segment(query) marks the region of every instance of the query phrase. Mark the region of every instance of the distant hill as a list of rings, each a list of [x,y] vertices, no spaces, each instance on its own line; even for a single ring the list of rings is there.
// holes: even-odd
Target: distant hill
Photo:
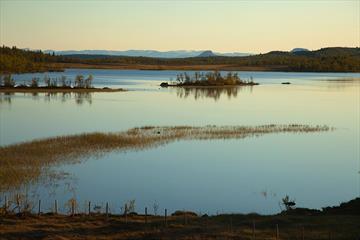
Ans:
[[[167,51],[145,50],[128,50],[124,51],[104,50],[71,50],[61,51],[49,50],[45,50],[44,53],[50,53],[50,54],[54,53],[57,55],[85,55],[97,55],[118,56],[141,57],[164,58],[181,58],[196,57],[205,52],[201,50],[181,50]],[[228,53],[217,53],[216,51],[215,55],[222,56],[247,56],[252,55],[249,53],[232,52]]]
[[[295,52],[306,52],[311,51],[305,48],[295,48],[290,51],[290,52],[294,53]]]
[[[212,50],[208,50],[206,51],[205,51],[198,55],[197,57],[213,57],[218,56],[211,51]]]
[[[15,47],[9,48],[11,47],[2,46],[0,49],[0,79],[2,73],[16,73],[35,72],[58,71],[64,70],[62,68],[53,63],[58,62],[58,57],[47,54],[40,51],[31,51],[27,50],[19,49]]]

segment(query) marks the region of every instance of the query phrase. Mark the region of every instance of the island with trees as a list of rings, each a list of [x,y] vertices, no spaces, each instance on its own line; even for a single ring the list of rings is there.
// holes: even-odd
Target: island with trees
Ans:
[[[32,77],[30,84],[17,84],[10,73],[5,75],[0,77],[0,92],[10,93],[21,92],[25,93],[52,92],[72,92],[76,93],[81,92],[111,92],[124,91],[124,89],[113,89],[105,87],[103,88],[96,88],[92,86],[93,79],[92,74],[85,78],[83,75],[77,75],[74,80],[69,79],[63,75],[60,77],[55,77],[51,78],[47,75],[43,76],[42,85],[39,77]]]
[[[192,76],[186,72],[177,74],[176,78],[176,82],[163,82],[159,85],[162,87],[211,87],[244,86],[249,86],[258,85],[258,83],[254,82],[252,77],[248,80],[244,80],[239,78],[238,73],[227,72],[224,76],[218,71],[211,72],[205,72],[207,73],[199,72],[195,72]]]

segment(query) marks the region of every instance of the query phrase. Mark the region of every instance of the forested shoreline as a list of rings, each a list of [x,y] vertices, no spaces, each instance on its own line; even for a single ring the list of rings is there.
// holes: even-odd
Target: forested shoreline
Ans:
[[[133,57],[123,56],[95,55],[57,55],[35,51],[25,50],[14,47],[10,48],[3,45],[0,49],[0,74],[13,73],[62,71],[66,68],[89,68],[134,69],[161,70],[176,70],[180,69],[189,70],[200,70],[204,69],[213,70],[227,70],[279,71],[302,72],[360,72],[360,48],[325,48],[314,51],[288,52],[274,51],[268,53],[242,57],[215,56],[207,57],[168,58]]]

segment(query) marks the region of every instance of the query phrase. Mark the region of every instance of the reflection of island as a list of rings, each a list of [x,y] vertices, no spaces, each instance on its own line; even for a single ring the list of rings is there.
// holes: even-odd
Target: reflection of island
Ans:
[[[182,98],[185,98],[193,94],[195,99],[204,98],[213,98],[217,101],[221,95],[226,94],[229,98],[237,96],[238,90],[242,87],[250,87],[250,91],[254,85],[258,85],[258,83],[254,82],[252,77],[248,80],[240,79],[237,73],[228,72],[227,74],[223,75],[219,71],[209,72],[204,73],[200,72],[195,72],[192,76],[186,72],[178,74],[176,78],[176,82],[170,82],[172,83],[164,82],[159,85],[164,88],[171,87],[177,87],[177,95]]]
[[[67,92],[69,93],[47,93],[44,95],[45,101],[47,101],[58,100],[62,102],[66,102],[69,100],[74,99],[76,104],[81,105],[85,103],[92,104],[92,94],[88,92],[83,92],[73,93]]]
[[[46,102],[55,101],[67,102],[73,99],[74,99],[76,104],[81,105],[85,103],[92,104],[92,93],[88,92],[54,92],[40,93],[36,92],[30,93],[17,93],[12,92],[8,93],[0,93],[0,105],[4,103],[5,104],[11,104],[12,100],[16,95],[20,94],[23,96],[31,96],[32,100],[34,100],[38,101],[42,99],[44,99]]]
[[[197,100],[203,98],[212,98],[216,101],[220,99],[222,95],[226,95],[229,99],[233,97],[234,98],[238,97],[237,96],[239,91],[252,91],[252,86],[240,86],[236,87],[232,86],[229,86],[225,87],[185,87],[177,88],[176,91],[178,97],[182,98],[186,98],[190,96],[193,96],[195,100]]]
[[[359,86],[360,82],[360,78],[355,77],[351,78],[350,77],[348,78],[341,78],[333,79],[319,80],[327,83],[326,87],[331,90],[332,89],[338,90],[342,90],[350,87],[350,88],[354,87]]]

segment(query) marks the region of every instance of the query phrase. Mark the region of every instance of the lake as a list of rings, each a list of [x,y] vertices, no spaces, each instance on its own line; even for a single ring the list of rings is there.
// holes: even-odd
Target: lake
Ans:
[[[127,92],[81,94],[0,94],[0,146],[42,138],[88,132],[117,132],[143,126],[180,126],[232,125],[293,124],[328,125],[337,129],[333,131],[302,134],[284,133],[240,139],[178,141],[152,148],[134,151],[112,152],[99,156],[93,156],[73,164],[60,164],[52,167],[56,171],[62,171],[68,174],[64,179],[45,181],[41,180],[28,184],[22,188],[2,193],[1,200],[7,195],[26,191],[34,201],[41,199],[44,207],[50,209],[55,199],[59,202],[60,210],[65,211],[65,203],[74,196],[79,202],[79,210],[85,210],[87,200],[104,207],[105,202],[109,202],[111,211],[118,213],[125,202],[135,199],[137,212],[142,212],[146,205],[152,213],[153,204],[171,211],[186,209],[201,213],[243,213],[256,212],[264,214],[280,212],[279,202],[286,194],[295,200],[299,207],[319,208],[340,203],[360,196],[360,74],[340,73],[239,72],[240,77],[246,79],[252,78],[261,85],[234,89],[188,90],[176,88],[159,88],[161,82],[176,78],[177,71],[102,70],[88,69],[69,69],[62,73],[45,73],[52,77],[65,76],[72,80],[77,74],[94,75],[94,87],[126,88]],[[13,75],[17,83],[29,82],[33,76],[43,78],[44,73]],[[292,82],[283,86],[282,82]]]

